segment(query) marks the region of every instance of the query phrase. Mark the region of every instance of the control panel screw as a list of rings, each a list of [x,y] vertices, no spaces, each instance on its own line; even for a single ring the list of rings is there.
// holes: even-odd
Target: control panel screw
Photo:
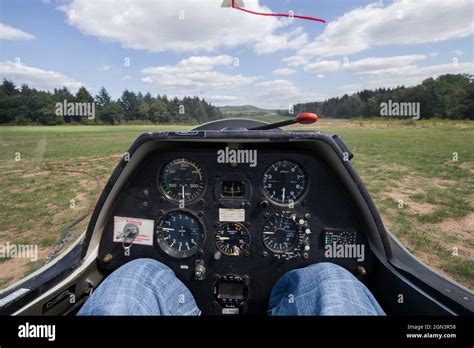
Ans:
[[[357,265],[357,272],[360,277],[365,277],[367,273],[365,267],[359,265],[358,267]]]
[[[310,218],[310,214],[308,213],[307,213],[304,215],[305,219],[309,219]]]
[[[161,203],[165,202],[164,196],[163,198],[162,195],[159,199],[159,200]]]
[[[262,254],[263,257],[268,257],[268,255],[269,255],[267,251],[264,251]]]
[[[270,215],[270,213],[266,212],[264,214],[265,219],[266,217],[267,219]]]
[[[260,202],[260,207],[263,209],[267,208],[269,206],[269,202],[265,200],[264,200]]]
[[[113,257],[113,255],[109,253],[107,254],[103,257],[103,262],[108,263],[112,261]]]
[[[303,255],[302,255],[304,259],[308,259],[309,258],[309,254],[307,253],[303,253]]]
[[[146,196],[150,195],[149,194],[149,193],[148,189],[144,189],[143,191],[143,195]]]
[[[202,211],[199,211],[198,214],[199,217],[202,217],[204,215]]]
[[[200,205],[203,205],[205,201],[203,200],[205,199],[200,199],[199,202]]]
[[[144,201],[142,204],[142,206],[146,208],[147,206],[148,208],[148,202]]]
[[[213,256],[214,260],[218,260],[222,257],[222,253],[218,251],[216,251]]]

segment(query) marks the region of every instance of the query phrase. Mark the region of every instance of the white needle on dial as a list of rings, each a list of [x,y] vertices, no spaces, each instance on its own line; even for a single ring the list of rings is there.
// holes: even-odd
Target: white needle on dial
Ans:
[[[285,195],[286,189],[284,186],[282,189],[282,200],[284,203],[285,199]]]
[[[182,202],[182,206],[184,209],[185,199],[185,190],[184,185],[181,185],[182,189],[182,200],[181,204]]]

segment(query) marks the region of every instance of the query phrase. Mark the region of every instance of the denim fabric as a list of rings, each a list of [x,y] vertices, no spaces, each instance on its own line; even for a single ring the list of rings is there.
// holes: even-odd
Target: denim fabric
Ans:
[[[200,312],[191,293],[182,282],[178,279],[170,268],[160,262],[149,259],[139,259],[130,262],[119,268],[102,282],[78,313],[80,315],[199,315]],[[279,279],[273,289],[270,297],[268,313],[272,315],[384,315],[383,311],[367,288],[351,274],[342,267],[329,263],[321,263],[288,272]]]
[[[139,259],[129,262],[115,271],[101,283],[78,313],[78,315],[196,315],[201,314],[191,293],[168,266],[151,259]]]
[[[273,315],[323,316],[328,315],[384,315],[384,312],[366,286],[345,269],[335,264],[329,263],[319,263],[303,268],[290,271],[281,277],[274,286],[270,296],[268,314]]]

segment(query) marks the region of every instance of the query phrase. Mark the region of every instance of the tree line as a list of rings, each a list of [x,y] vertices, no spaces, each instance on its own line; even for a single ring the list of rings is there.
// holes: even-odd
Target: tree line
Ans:
[[[125,90],[117,100],[113,100],[105,88],[101,88],[96,96],[92,96],[85,87],[80,87],[74,95],[67,87],[56,89],[51,92],[34,89],[25,84],[17,86],[11,81],[4,79],[0,89],[0,124],[35,124],[52,125],[68,123],[95,124],[148,123],[201,123],[218,119],[223,117],[219,109],[199,97],[169,98],[165,95],[153,96],[149,93],[144,94]],[[62,104],[66,105],[65,101],[79,105],[85,103],[94,104],[94,117],[85,117],[75,114],[58,114],[58,107]]]
[[[435,118],[462,119],[474,119],[474,84],[472,75],[464,74],[447,74],[434,78],[427,78],[421,84],[411,87],[402,86],[391,89],[382,88],[371,90],[366,89],[350,95],[345,94],[341,97],[330,98],[322,102],[315,102],[295,104],[292,111],[295,115],[301,112],[313,112],[323,117],[341,118],[364,117],[376,117],[381,116],[381,104],[389,102],[404,103],[419,103],[420,119]],[[286,110],[279,113],[283,115],[289,115],[290,111]]]

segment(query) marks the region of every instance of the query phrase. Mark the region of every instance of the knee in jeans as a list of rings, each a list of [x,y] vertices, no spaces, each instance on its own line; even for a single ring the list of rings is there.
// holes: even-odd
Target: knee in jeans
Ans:
[[[308,266],[304,268],[292,271],[291,273],[295,272],[300,277],[304,277],[319,284],[320,283],[326,281],[346,279],[354,279],[353,275],[348,271],[342,267],[333,263],[326,262],[322,262]]]
[[[158,261],[152,259],[146,258],[142,258],[140,259],[136,259],[129,262],[119,268],[120,274],[129,274],[136,277],[142,277],[148,275],[155,274],[161,271],[172,271],[169,267]]]

